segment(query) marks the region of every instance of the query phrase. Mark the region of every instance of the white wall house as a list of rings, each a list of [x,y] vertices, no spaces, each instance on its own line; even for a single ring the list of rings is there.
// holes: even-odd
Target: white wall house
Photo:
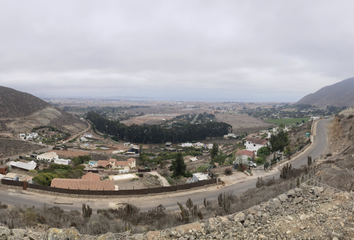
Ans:
[[[204,180],[208,180],[208,174],[200,173],[194,173],[193,176],[193,182],[203,181]]]
[[[12,161],[7,164],[13,168],[18,168],[20,169],[30,171],[28,170],[33,170],[35,169],[37,165],[34,161],[26,162],[27,163],[18,161],[17,162],[13,161]]]
[[[54,159],[54,163],[57,164],[67,165],[71,163],[71,160],[63,159]]]
[[[51,161],[57,160],[59,159],[59,155],[58,157],[57,153],[53,152],[46,152],[48,153],[44,153],[37,156],[37,160],[46,160],[50,162]]]
[[[257,152],[260,148],[268,145],[268,140],[264,139],[252,138],[247,138],[245,142],[246,150],[253,151],[255,151],[255,154],[257,154]]]

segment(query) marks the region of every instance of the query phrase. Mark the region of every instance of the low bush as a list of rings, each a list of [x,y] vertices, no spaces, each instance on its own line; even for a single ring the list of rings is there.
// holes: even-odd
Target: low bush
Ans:
[[[232,173],[232,169],[230,168],[226,168],[224,171],[225,175],[231,175]]]

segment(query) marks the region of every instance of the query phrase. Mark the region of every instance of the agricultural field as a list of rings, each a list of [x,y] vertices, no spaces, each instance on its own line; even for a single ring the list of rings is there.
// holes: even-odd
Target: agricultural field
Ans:
[[[294,125],[298,123],[302,123],[302,121],[306,122],[311,118],[306,118],[306,117],[304,118],[291,118],[275,119],[266,119],[265,121],[269,123],[274,124],[281,125],[279,124],[290,125]]]
[[[226,114],[215,114],[216,118],[218,122],[223,122],[227,123],[231,125],[233,129],[233,133],[237,134],[241,134],[245,132],[252,132],[267,129],[274,126],[274,125],[248,115],[244,114],[230,114],[224,113]]]

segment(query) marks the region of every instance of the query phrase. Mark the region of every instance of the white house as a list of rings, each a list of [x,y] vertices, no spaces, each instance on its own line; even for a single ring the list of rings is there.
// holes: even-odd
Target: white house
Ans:
[[[257,152],[260,148],[268,145],[268,140],[264,139],[252,138],[247,138],[244,145],[246,146],[246,150],[253,151],[255,151],[255,154],[257,154]]]
[[[190,158],[190,161],[193,162],[198,160],[197,157],[194,157]]]
[[[57,153],[53,152],[46,152],[48,153],[44,153],[37,156],[37,160],[46,160],[50,162],[50,161],[54,160],[58,160],[59,159],[59,155],[58,157]]]
[[[200,173],[194,173],[193,176],[193,182],[203,181],[204,180],[208,180],[208,174]]]
[[[188,143],[183,143],[182,142],[181,147],[192,147],[193,145],[194,144],[190,143],[186,142]]]
[[[33,161],[28,162],[24,163],[26,162],[22,162],[16,161],[18,162],[12,161],[10,163],[9,161],[9,166],[11,166],[13,168],[18,168],[20,169],[29,171],[30,170],[34,170],[36,168],[37,164]]]
[[[54,159],[54,163],[58,164],[67,165],[71,163],[71,160],[63,159]]]
[[[196,147],[203,147],[204,145],[204,143],[198,142],[194,144]]]

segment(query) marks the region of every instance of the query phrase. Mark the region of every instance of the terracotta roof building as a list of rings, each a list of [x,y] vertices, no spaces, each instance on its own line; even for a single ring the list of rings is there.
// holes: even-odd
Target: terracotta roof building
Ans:
[[[98,175],[91,172],[88,172],[88,173],[82,176],[82,180],[95,181],[100,181],[100,177]]]
[[[253,138],[247,138],[244,145],[246,146],[246,150],[253,151],[257,154],[257,152],[259,149],[268,145],[268,141],[267,139]]]
[[[240,155],[243,156],[252,157],[250,158],[254,157],[254,152],[252,151],[247,150],[243,149],[245,150],[239,150],[236,152],[236,156]]]
[[[252,145],[252,143],[255,144],[264,145],[269,141],[266,139],[252,138],[248,138],[247,137],[246,142],[250,142]]]
[[[51,187],[67,189],[78,190],[87,190],[114,191],[115,189],[113,182],[113,181],[109,180],[101,181],[94,181],[79,179],[68,179],[54,178],[51,183]]]
[[[136,160],[133,158],[131,158],[126,161],[118,161],[115,159],[111,159],[107,161],[108,160],[99,160],[98,163],[98,167],[103,167],[113,168],[123,168],[127,170],[129,170],[136,167]]]

